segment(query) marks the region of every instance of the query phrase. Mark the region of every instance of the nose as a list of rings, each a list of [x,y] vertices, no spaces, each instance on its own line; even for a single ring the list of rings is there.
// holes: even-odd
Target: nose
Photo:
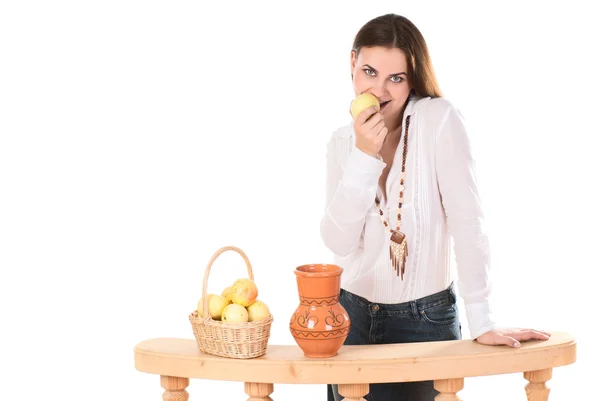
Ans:
[[[387,80],[383,79],[378,79],[373,85],[371,89],[371,93],[377,97],[381,99],[381,98],[385,98],[388,94],[387,85]]]

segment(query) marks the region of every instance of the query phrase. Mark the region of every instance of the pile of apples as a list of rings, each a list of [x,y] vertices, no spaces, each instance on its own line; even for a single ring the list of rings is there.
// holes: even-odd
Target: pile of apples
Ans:
[[[236,279],[231,286],[225,288],[221,294],[207,294],[208,311],[213,320],[233,323],[236,322],[246,322],[259,321],[270,317],[271,313],[267,304],[262,301],[257,299],[258,295],[258,289],[254,281],[247,278]],[[204,297],[198,301],[197,310],[199,316],[204,318]]]

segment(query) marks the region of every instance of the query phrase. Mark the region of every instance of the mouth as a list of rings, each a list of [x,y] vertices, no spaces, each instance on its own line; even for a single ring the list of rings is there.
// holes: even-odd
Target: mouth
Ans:
[[[388,103],[390,103],[391,100],[386,101],[380,102],[380,110],[383,110]]]

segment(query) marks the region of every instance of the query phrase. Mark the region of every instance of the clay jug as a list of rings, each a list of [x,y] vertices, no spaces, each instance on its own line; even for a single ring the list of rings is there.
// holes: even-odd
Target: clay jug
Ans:
[[[336,355],[343,344],[350,331],[351,324],[350,319],[345,309],[339,302],[341,275],[343,270],[340,266],[329,264],[310,264],[300,266],[295,269],[300,304],[292,316],[289,325],[290,331],[294,339],[306,357],[315,358],[324,358]]]

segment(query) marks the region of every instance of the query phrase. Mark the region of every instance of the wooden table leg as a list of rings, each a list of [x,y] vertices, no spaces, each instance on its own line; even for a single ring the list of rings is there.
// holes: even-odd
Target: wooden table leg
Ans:
[[[434,388],[441,393],[435,397],[435,401],[461,401],[461,398],[455,393],[457,393],[464,388],[464,378],[458,378],[456,379],[452,379],[434,380]]]
[[[365,401],[364,397],[368,394],[369,390],[369,384],[338,384],[338,390],[339,394],[343,396],[345,401]]]
[[[548,401],[550,390],[545,383],[552,378],[552,369],[550,368],[536,371],[524,372],[524,377],[529,383],[525,387],[527,398],[528,401]]]
[[[270,395],[274,390],[274,385],[271,383],[255,383],[245,382],[244,385],[244,389],[246,393],[249,397],[247,401],[273,401]]]
[[[164,401],[188,401],[189,395],[186,389],[189,384],[189,378],[185,378],[168,376],[163,376],[161,375],[160,379],[161,385],[165,390],[162,397]]]

